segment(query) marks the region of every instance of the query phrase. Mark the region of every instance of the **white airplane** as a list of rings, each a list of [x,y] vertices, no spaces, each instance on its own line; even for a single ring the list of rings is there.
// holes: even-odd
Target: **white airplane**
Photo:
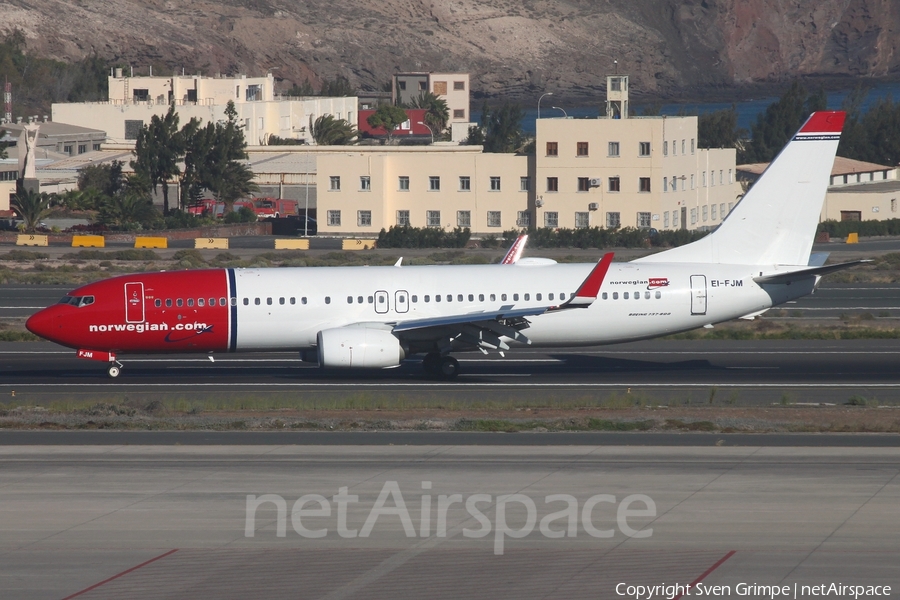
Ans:
[[[420,353],[427,373],[447,378],[457,376],[460,364],[451,354],[463,351],[504,352],[520,344],[539,347],[600,345],[651,338],[762,313],[769,308],[814,292],[821,276],[861,261],[826,266],[809,256],[845,116],[843,112],[819,112],[812,115],[716,231],[696,242],[625,263],[613,263],[608,253],[596,265],[558,264],[548,259],[518,257],[526,240],[519,238],[501,265],[415,266],[368,267],[219,269],[126,275],[82,286],[28,320],[27,329],[42,337],[76,349],[78,357],[109,362],[109,376],[119,375],[121,354],[160,352],[228,352],[257,351],[298,351],[303,359],[330,368],[391,368]]]

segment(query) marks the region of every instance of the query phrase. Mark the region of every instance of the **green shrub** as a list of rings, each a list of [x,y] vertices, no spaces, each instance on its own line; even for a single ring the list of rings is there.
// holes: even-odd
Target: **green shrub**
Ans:
[[[456,228],[449,232],[437,227],[416,228],[408,226],[392,227],[388,230],[381,229],[377,243],[378,248],[464,248],[469,240],[472,232],[467,228]]]

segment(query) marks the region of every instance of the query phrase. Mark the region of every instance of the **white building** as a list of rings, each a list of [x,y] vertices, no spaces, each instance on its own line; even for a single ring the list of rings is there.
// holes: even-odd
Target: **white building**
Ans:
[[[395,104],[403,103],[407,105],[423,92],[430,92],[447,103],[449,114],[448,126],[451,131],[451,139],[458,142],[463,140],[467,137],[469,127],[473,125],[470,118],[470,79],[468,73],[451,73],[409,72],[393,75],[392,99]]]
[[[99,102],[57,103],[52,104],[53,121],[106,131],[108,142],[118,143],[136,139],[140,129],[150,121],[153,115],[163,116],[172,102],[175,106],[182,126],[192,118],[197,118],[204,122],[224,120],[227,103],[233,100],[248,143],[265,145],[270,136],[303,140],[309,139],[309,123],[326,113],[355,124],[358,99],[354,97],[308,97],[300,98],[275,96],[274,79],[270,73],[264,77],[205,77],[201,75],[157,77],[125,77],[119,69],[109,80],[108,100]]]

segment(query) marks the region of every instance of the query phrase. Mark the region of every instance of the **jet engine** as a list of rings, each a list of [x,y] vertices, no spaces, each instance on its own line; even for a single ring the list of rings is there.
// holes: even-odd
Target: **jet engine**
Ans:
[[[323,367],[340,368],[381,368],[397,366],[406,354],[398,339],[391,332],[381,329],[358,327],[346,327],[323,330],[317,334],[317,348],[319,365]]]

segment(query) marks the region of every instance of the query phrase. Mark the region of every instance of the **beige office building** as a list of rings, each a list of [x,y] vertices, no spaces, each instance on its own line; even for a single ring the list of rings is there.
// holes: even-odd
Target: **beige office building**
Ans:
[[[275,95],[273,76],[257,77],[206,77],[202,76],[126,77],[118,70],[109,80],[108,100],[99,102],[57,103],[52,104],[53,121],[106,131],[110,143],[119,143],[136,139],[139,131],[154,115],[164,116],[171,102],[175,104],[182,125],[196,117],[204,123],[224,120],[227,103],[233,101],[249,144],[265,144],[270,135],[310,141],[309,122],[327,113],[356,124],[358,99],[354,97],[329,98],[325,97],[283,97]]]

